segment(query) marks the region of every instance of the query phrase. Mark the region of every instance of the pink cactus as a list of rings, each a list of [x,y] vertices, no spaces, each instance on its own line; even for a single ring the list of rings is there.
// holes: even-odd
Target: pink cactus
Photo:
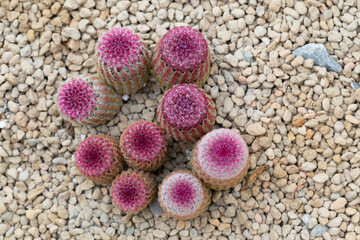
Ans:
[[[73,77],[63,84],[58,93],[57,102],[60,111],[67,120],[79,124],[95,126],[105,122],[113,118],[119,111],[122,103],[121,99],[117,93],[98,78],[88,75],[82,75],[80,76]]]
[[[121,136],[120,141],[120,148],[126,162],[131,166],[137,169],[148,171],[153,171],[160,167],[163,163],[167,150],[167,143],[162,129],[155,124],[149,121],[139,121],[132,124],[127,128],[125,130]]]
[[[119,94],[129,94],[134,93],[144,86],[148,79],[150,62],[149,55],[146,47],[141,38],[132,31],[124,28],[115,28],[106,32],[102,37],[97,44],[96,53],[96,65],[100,75],[108,85],[114,88]]]
[[[177,85],[166,92],[160,102],[157,112],[157,120],[162,128],[177,141],[195,141],[206,133],[210,131],[215,121],[216,114],[215,105],[210,96],[202,89],[192,84],[183,84],[181,85]]]
[[[163,181],[159,189],[159,202],[163,209],[168,215],[177,219],[182,219],[182,220],[194,218],[198,216],[207,209],[210,203],[210,199],[211,195],[210,192],[199,179],[194,176],[191,172],[183,170],[179,170],[181,171],[176,171],[167,176]]]
[[[163,36],[161,40],[156,46],[153,57],[153,63],[159,85],[165,91],[172,87],[173,85],[181,83],[193,83],[199,86],[203,86],[209,75],[210,63],[210,58],[209,49],[206,41],[199,31],[190,27],[178,27],[170,30]]]
[[[80,143],[76,150],[75,155],[75,164],[82,175],[98,184],[109,184],[115,177],[123,168],[124,164],[120,152],[119,145],[116,140],[111,137],[99,135],[95,136],[89,137]]]
[[[117,206],[121,211],[128,213],[136,213],[142,210],[147,207],[154,197],[156,190],[156,184],[154,176],[150,174],[141,171],[133,170],[129,170],[124,172],[123,172],[113,181],[111,191],[111,195],[113,204]]]
[[[191,165],[193,170],[198,177],[204,181],[206,185],[213,189],[220,190],[224,190],[236,186],[243,178],[247,172],[249,164],[249,153],[247,145],[243,138],[237,133],[228,129],[218,129],[210,132],[201,138],[197,143],[191,154]]]

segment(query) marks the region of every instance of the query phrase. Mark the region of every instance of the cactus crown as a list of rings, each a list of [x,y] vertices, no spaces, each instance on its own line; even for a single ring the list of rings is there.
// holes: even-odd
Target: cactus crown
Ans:
[[[208,48],[207,43],[201,33],[197,30],[187,26],[188,27],[180,27],[174,28],[168,31],[164,36],[161,43],[162,51],[162,56],[166,63],[176,69],[181,70],[190,70],[195,68],[201,64],[205,59],[208,53]]]
[[[106,173],[106,172],[111,166],[113,159],[113,152],[110,144],[107,143],[102,137],[98,136],[92,136],[94,137],[89,137],[79,144],[75,153],[75,163],[79,170],[89,176],[100,176]]]
[[[100,60],[105,62],[109,65],[114,66],[120,68],[125,67],[129,67],[130,62],[132,64],[138,61],[142,43],[140,37],[130,30],[123,28],[115,28],[106,32],[101,38],[98,43],[96,53]]]
[[[237,176],[245,166],[248,156],[248,151],[247,144],[240,135],[233,131],[228,129],[219,129],[211,131],[204,136],[200,141],[198,147],[198,158],[199,164],[203,170],[208,175],[213,178],[224,180]]]
[[[148,162],[158,157],[161,153],[163,149],[165,144],[165,140],[161,130],[158,126],[151,122],[147,121],[140,121],[133,124],[128,127],[122,139],[122,148],[128,156],[141,162]]]
[[[66,117],[71,120],[75,119],[80,120],[87,117],[93,110],[95,106],[95,101],[96,99],[95,94],[90,83],[79,78],[74,78],[64,84],[59,91],[57,100],[60,110],[64,115]]]
[[[165,178],[163,182],[160,194],[162,203],[166,209],[170,212],[175,215],[184,216],[192,214],[197,211],[203,201],[204,197],[203,189],[200,180],[190,173],[184,172],[175,172],[166,178]]]
[[[163,104],[162,110],[163,110],[164,117],[169,124],[174,127],[182,129],[189,129],[201,123],[206,116],[207,112],[207,100],[204,94],[201,89],[194,85],[190,84],[181,84],[183,85],[178,85],[172,88],[164,95]]]
[[[114,181],[112,186],[112,190],[111,194],[114,202],[120,209],[126,212],[135,212],[143,207],[146,202],[146,198],[148,194],[147,186],[143,179],[134,172],[127,172],[118,176]]]

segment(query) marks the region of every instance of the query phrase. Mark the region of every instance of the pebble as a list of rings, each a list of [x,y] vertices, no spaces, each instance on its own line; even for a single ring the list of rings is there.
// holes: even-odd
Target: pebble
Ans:
[[[79,40],[81,36],[81,35],[78,29],[71,27],[65,27],[62,31],[62,33],[61,31],[62,36],[76,40]]]
[[[262,125],[258,123],[253,123],[255,124],[251,124],[246,127],[246,132],[251,135],[254,136],[259,136],[265,134],[266,130]]]
[[[319,224],[318,224],[312,229],[311,234],[311,236],[314,237],[321,237],[323,236],[325,232],[327,232],[329,228],[325,226],[323,226]]]
[[[160,205],[156,197],[150,204],[149,207],[152,214],[157,217],[161,216],[161,215],[163,212],[163,210]]]
[[[308,44],[302,47],[296,49],[291,53],[296,56],[301,56],[305,59],[309,59],[310,58],[314,60],[315,61],[315,65],[323,67],[326,67],[328,71],[333,71],[338,72],[342,71],[342,67],[330,56],[325,47],[323,44],[311,43]]]
[[[329,178],[329,176],[325,173],[321,173],[316,175],[313,177],[313,180],[318,183],[325,183]]]
[[[276,12],[278,12],[280,10],[281,6],[281,0],[271,0],[269,6],[270,10]]]

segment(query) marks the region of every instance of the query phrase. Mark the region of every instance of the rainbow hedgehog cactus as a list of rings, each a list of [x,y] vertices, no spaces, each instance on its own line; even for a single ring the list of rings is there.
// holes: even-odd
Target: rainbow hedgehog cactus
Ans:
[[[120,146],[121,152],[127,164],[137,169],[148,171],[153,171],[160,167],[163,163],[167,150],[167,143],[162,129],[154,123],[147,121],[138,121],[128,126],[122,134],[120,140]]]
[[[211,188],[217,190],[226,190],[239,184],[246,174],[249,166],[249,153],[247,145],[243,138],[237,133],[228,129],[217,129],[208,133],[197,142],[191,154],[191,166],[196,176],[203,180],[206,185]]]
[[[147,207],[155,196],[156,188],[156,182],[154,176],[148,173],[142,171],[134,170],[127,170],[118,175],[112,184],[111,193],[112,201],[114,205],[124,212],[129,213],[137,213]]]
[[[116,90],[120,94],[131,94],[136,92],[143,87],[149,78],[150,64],[150,58],[146,46],[138,35],[136,35],[133,31],[123,28],[114,28],[106,32],[97,43],[95,55],[96,59],[96,66],[101,77],[108,85]]]
[[[210,190],[206,188],[204,184],[189,171],[185,170],[181,170],[173,172],[164,179],[159,188],[158,194],[159,198],[159,202],[164,211],[170,216],[180,220],[183,220],[195,218],[205,211],[208,207],[210,203],[211,194]]]
[[[157,120],[162,128],[173,138],[177,141],[184,141],[186,142],[195,141],[206,133],[210,131],[215,122],[216,112],[214,103],[210,96],[202,89],[193,84],[181,84],[172,88],[165,93],[159,104],[157,111]]]
[[[58,93],[57,101],[58,107],[64,118],[74,123],[85,125],[95,126],[103,123],[113,118],[120,110],[122,103],[120,96],[111,88],[106,85],[102,80],[97,77],[86,75],[82,75],[80,76],[76,76],[71,78],[63,84]]]
[[[75,164],[81,174],[90,180],[98,184],[110,184],[116,176],[123,168],[124,164],[121,156],[120,151],[119,145],[117,141],[111,137],[99,135],[86,138],[84,141],[80,143],[76,150],[75,155]]]
[[[204,85],[209,76],[210,64],[210,55],[209,48],[206,41],[200,32],[197,30],[187,26],[188,27],[180,27],[174,28],[168,31],[157,44],[154,50],[152,61],[156,75],[156,79],[161,89],[165,91],[177,84],[186,83],[194,83],[200,87]]]

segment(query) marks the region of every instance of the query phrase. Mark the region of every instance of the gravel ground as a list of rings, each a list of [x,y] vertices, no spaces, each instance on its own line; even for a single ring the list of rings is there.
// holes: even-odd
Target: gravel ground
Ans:
[[[356,91],[349,85],[353,81],[359,81],[360,65],[359,0],[309,0],[305,1],[283,0],[218,1],[214,0],[179,0],[172,2],[168,0],[119,1],[115,0],[0,0],[0,239],[241,239],[354,239],[360,239],[360,165],[360,128],[360,89]],[[196,219],[189,221],[178,221],[163,214],[156,200],[139,215],[125,215],[112,206],[108,187],[98,186],[80,176],[73,162],[73,154],[78,143],[87,136],[104,133],[118,138],[129,123],[139,119],[154,120],[156,108],[162,93],[153,82],[140,92],[129,97],[125,96],[121,112],[111,121],[95,128],[73,126],[60,116],[54,101],[58,87],[73,73],[95,73],[94,58],[95,43],[108,28],[125,26],[134,30],[144,39],[150,50],[169,28],[186,24],[198,28],[209,42],[212,58],[211,76],[205,88],[215,101],[217,110],[216,127],[235,128],[242,133],[250,147],[250,174],[258,166],[266,164],[270,166],[247,190],[240,191],[241,185],[230,190],[214,192],[209,210]],[[308,43],[322,43],[342,68],[342,72],[327,72],[326,68],[314,66],[314,61],[291,55],[291,51]],[[174,169],[189,168],[189,153],[193,145],[173,142],[169,138],[169,152],[163,170],[158,173],[157,182]]]

